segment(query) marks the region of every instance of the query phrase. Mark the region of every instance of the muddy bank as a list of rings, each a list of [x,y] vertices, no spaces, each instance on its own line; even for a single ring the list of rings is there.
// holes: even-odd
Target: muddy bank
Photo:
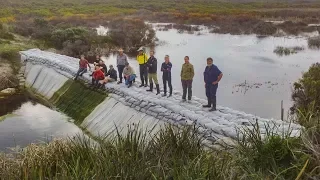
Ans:
[[[7,61],[0,58],[0,91],[4,89],[9,88],[17,87],[18,83],[18,80],[16,76],[15,77],[14,69],[13,69],[11,64]]]

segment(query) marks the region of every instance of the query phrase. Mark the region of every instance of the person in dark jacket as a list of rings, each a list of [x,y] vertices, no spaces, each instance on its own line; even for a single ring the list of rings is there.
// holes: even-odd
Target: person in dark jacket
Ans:
[[[213,64],[213,60],[210,56],[208,59],[207,57],[207,65],[204,72],[204,79],[206,91],[206,95],[208,100],[208,104],[207,105],[203,105],[204,108],[210,108],[212,105],[212,108],[208,111],[216,111],[216,94],[218,86],[218,84],[221,79],[223,75],[222,73],[217,66]]]
[[[165,58],[165,62],[162,63],[161,70],[163,73],[162,80],[163,78],[164,94],[162,95],[163,97],[167,96],[167,84],[168,82],[169,90],[169,95],[168,97],[172,96],[172,88],[171,77],[171,73],[172,65],[169,59],[169,55],[166,55]]]
[[[109,82],[113,82],[117,81],[117,72],[113,67],[113,65],[110,65],[109,68],[109,70],[106,74],[106,76],[103,83],[105,84]]]
[[[152,92],[153,90],[153,82],[156,85],[157,93],[156,95],[160,94],[160,88],[158,83],[157,74],[157,60],[154,56],[154,51],[150,51],[150,56],[147,62],[148,70],[148,74],[150,86],[150,89],[148,90],[146,90]]]
[[[100,69],[104,72],[105,76],[108,71],[107,67],[103,60],[100,60],[98,65],[96,65],[100,67]]]
[[[101,59],[100,55],[96,55],[96,58],[93,64],[96,65],[98,65]]]
[[[125,67],[125,65],[128,61],[128,59],[127,55],[123,53],[123,49],[121,47],[118,51],[119,53],[117,57],[117,65],[119,76],[119,80],[118,84],[122,83],[123,75],[123,71]]]
[[[93,72],[92,79],[92,86],[95,87],[100,88],[102,84],[103,83],[98,82],[101,81],[103,81],[105,78],[104,74],[100,67],[99,66],[95,66],[95,71]]]

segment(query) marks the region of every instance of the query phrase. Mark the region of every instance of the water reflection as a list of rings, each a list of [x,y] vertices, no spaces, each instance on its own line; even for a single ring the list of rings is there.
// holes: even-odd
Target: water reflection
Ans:
[[[41,141],[48,141],[55,137],[65,137],[75,135],[81,133],[81,130],[75,125],[71,122],[67,122],[71,119],[63,114],[48,108],[40,104],[31,102],[27,102],[22,104],[20,108],[16,110],[10,115],[6,116],[0,123],[0,151],[8,151],[7,147],[14,147],[17,145],[24,147],[30,143],[33,143]]]
[[[291,105],[291,91],[292,83],[301,77],[302,71],[306,71],[312,63],[318,62],[319,51],[307,49],[301,52],[287,56],[280,57],[273,53],[274,49],[278,46],[300,46],[307,47],[307,39],[300,37],[272,37],[258,38],[254,35],[232,35],[212,34],[204,32],[199,36],[192,34],[179,34],[174,28],[167,31],[157,31],[156,35],[162,43],[155,48],[159,68],[166,54],[170,55],[173,66],[172,72],[173,76],[173,88],[181,91],[180,72],[183,61],[183,57],[187,55],[190,57],[190,61],[194,66],[196,74],[194,80],[193,88],[194,95],[202,98],[206,98],[204,93],[203,72],[206,65],[206,57],[213,57],[214,63],[223,71],[224,75],[218,90],[218,104],[249,113],[268,118],[280,118],[280,106],[281,100],[284,100],[285,111],[289,109]],[[116,64],[116,56],[111,55],[105,59],[107,64]],[[138,73],[138,65],[133,56],[130,60],[130,62]],[[250,85],[244,87],[248,89],[242,89],[238,85],[245,82]],[[161,80],[161,73],[157,74]]]

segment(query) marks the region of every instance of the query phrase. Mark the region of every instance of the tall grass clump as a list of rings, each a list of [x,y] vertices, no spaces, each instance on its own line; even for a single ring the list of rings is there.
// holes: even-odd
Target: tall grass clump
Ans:
[[[311,65],[308,71],[304,73],[302,77],[298,81],[294,83],[293,88],[292,98],[294,103],[293,107],[291,108],[292,112],[298,116],[298,120],[300,124],[307,127],[311,127],[315,125],[315,124],[319,124],[318,120],[320,108],[320,63],[316,63]]]
[[[315,139],[319,134],[310,133],[300,137],[291,138],[287,134],[276,135],[270,127],[264,135],[260,133],[259,125],[255,125],[253,129],[244,129],[243,135],[235,149],[231,150],[226,149],[216,150],[205,144],[204,138],[199,135],[195,127],[184,127],[180,128],[168,126],[155,133],[150,134],[135,127],[129,129],[127,133],[123,134],[119,132],[105,137],[100,137],[98,143],[86,138],[79,137],[66,140],[55,140],[45,145],[30,145],[21,152],[11,155],[0,155],[0,173],[1,179],[215,179],[219,180],[230,179],[294,179],[298,178],[303,179],[319,177],[319,145]]]

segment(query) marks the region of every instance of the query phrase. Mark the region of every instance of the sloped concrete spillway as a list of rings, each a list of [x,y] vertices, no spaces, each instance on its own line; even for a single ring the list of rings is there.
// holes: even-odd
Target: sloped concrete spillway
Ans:
[[[140,123],[140,127],[145,128],[159,127],[163,124],[169,123],[176,125],[196,125],[199,129],[200,133],[204,134],[207,139],[213,141],[224,137],[237,138],[237,131],[245,127],[253,128],[252,124],[259,123],[262,135],[266,133],[266,125],[274,129],[280,134],[291,129],[293,135],[298,135],[301,127],[296,124],[292,124],[279,120],[261,118],[225,107],[218,106],[219,111],[215,112],[209,112],[201,107],[206,101],[193,96],[193,101],[186,103],[180,102],[181,96],[180,92],[175,92],[172,98],[161,97],[151,93],[147,93],[145,89],[134,86],[129,89],[122,85],[112,83],[105,86],[110,93],[109,96],[92,111],[84,120],[81,125],[94,135],[100,135],[108,133],[116,128],[125,128],[129,125]],[[35,49],[20,52],[22,62],[26,64],[25,72],[26,80],[26,86],[32,87],[40,94],[49,99],[71,78],[76,74],[78,67],[78,59]],[[90,82],[91,78],[88,72],[81,77],[84,81]]]

